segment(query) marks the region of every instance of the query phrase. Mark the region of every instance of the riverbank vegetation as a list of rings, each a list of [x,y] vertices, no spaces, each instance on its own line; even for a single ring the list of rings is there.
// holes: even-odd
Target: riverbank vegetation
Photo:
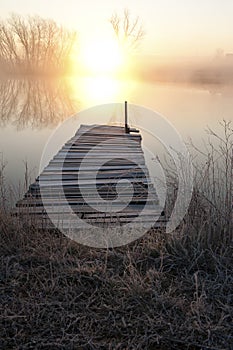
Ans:
[[[233,132],[231,123],[223,121],[221,136],[209,129],[209,142],[204,153],[192,145],[196,154],[194,158],[195,178],[193,197],[187,214],[177,230],[170,235],[162,230],[151,230],[142,238],[127,246],[107,250],[95,249],[79,245],[56,231],[43,231],[30,226],[11,216],[4,205],[7,192],[1,191],[0,234],[1,269],[0,273],[1,303],[1,312],[0,345],[2,349],[137,349],[161,350],[180,349],[230,350],[232,345],[233,287],[232,166]],[[171,210],[175,197],[177,181],[173,170],[167,169],[167,176],[170,192],[167,211]],[[2,167],[1,180],[1,190],[5,187]]]

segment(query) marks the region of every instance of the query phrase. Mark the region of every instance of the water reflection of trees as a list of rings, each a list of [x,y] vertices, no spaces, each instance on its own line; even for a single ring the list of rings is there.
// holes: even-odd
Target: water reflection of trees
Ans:
[[[22,129],[29,127],[36,129],[40,129],[46,127],[52,127],[69,116],[77,111],[78,105],[77,100],[72,99],[71,87],[66,80],[26,79],[5,79],[0,81],[0,128],[10,124],[15,125],[18,129]]]

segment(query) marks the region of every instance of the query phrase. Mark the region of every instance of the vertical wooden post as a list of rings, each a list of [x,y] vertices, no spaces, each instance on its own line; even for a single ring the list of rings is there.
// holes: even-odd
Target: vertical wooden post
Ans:
[[[128,120],[128,116],[127,105],[127,101],[125,101],[125,133],[129,133]]]

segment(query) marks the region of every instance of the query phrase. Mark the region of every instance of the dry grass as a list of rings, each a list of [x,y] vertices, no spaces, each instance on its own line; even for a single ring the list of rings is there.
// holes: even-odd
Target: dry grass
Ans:
[[[151,231],[142,239],[126,247],[104,251],[81,246],[55,232],[41,232],[28,227],[22,227],[4,214],[1,223],[1,281],[1,334],[0,349],[230,349],[233,342],[232,328],[233,266],[232,256],[233,250],[230,246],[224,246],[213,249],[203,248],[196,242],[183,237],[167,237],[164,233]]]
[[[209,172],[202,166],[205,178],[197,171],[195,190],[188,214],[177,232],[171,235],[152,230],[139,240],[125,247],[106,250],[88,248],[71,241],[58,232],[47,232],[23,225],[14,218],[10,217],[5,210],[0,211],[0,241],[1,263],[0,269],[1,310],[0,349],[143,349],[152,350],[193,349],[231,350],[233,342],[232,324],[233,316],[233,270],[232,221],[232,206],[227,192],[217,201],[219,184],[230,190],[232,178],[228,184],[219,178],[210,191],[215,158],[208,156],[209,163],[205,163]],[[224,163],[228,172],[230,163]],[[225,169],[221,165],[219,172]]]

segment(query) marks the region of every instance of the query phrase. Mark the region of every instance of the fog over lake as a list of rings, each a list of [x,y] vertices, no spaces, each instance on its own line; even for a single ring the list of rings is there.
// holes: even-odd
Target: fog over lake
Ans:
[[[29,179],[31,183],[38,174],[41,156],[47,141],[58,125],[71,116],[95,105],[110,103],[122,103],[122,115],[109,115],[109,119],[99,120],[90,115],[90,119],[85,120],[85,124],[100,123],[124,123],[124,101],[151,109],[166,117],[182,137],[185,142],[192,138],[194,144],[203,147],[201,143],[209,137],[206,133],[207,126],[218,132],[220,128],[219,122],[224,119],[233,120],[232,112],[233,102],[233,86],[217,84],[208,85],[165,83],[148,83],[140,81],[123,81],[112,79],[95,78],[39,79],[16,79],[10,78],[0,80],[0,150],[2,161],[6,163],[5,174],[7,181],[18,195],[25,190],[25,163],[27,163]],[[77,130],[69,130],[65,136],[69,139]],[[129,123],[133,124],[133,116],[129,114]],[[157,154],[157,149],[152,149],[153,154]],[[143,139],[148,136],[142,132]],[[150,129],[150,123],[148,119],[148,129]],[[61,139],[61,145],[65,141]]]

